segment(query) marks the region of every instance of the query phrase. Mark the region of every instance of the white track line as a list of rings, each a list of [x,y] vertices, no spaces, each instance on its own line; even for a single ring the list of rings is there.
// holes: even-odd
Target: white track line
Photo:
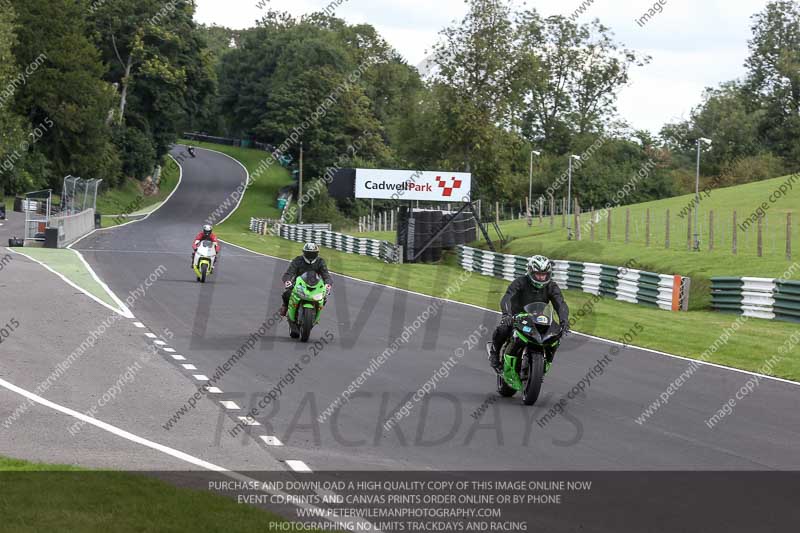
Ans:
[[[184,356],[176,354],[170,354],[170,355],[174,360],[179,361],[185,361],[186,359]]]
[[[131,311],[127,306],[100,277],[99,277],[80,252],[67,247],[69,249],[76,254],[95,281],[106,291],[119,307],[122,316],[132,319],[135,318]]]
[[[161,347],[166,345],[166,342],[161,340],[157,340],[153,341],[153,343],[158,346]]]
[[[195,457],[191,455],[144,438],[94,418],[54,403],[4,380],[0,377],[0,385],[8,390],[16,393],[34,402],[91,425],[134,443],[144,446],[203,469],[219,473],[235,480],[253,484],[263,488],[263,484],[249,477]],[[354,524],[347,530],[380,531],[367,521],[363,519],[333,516],[328,517],[325,510],[309,504],[298,503],[296,507],[307,509],[312,509],[326,520],[333,523]],[[286,498],[287,494],[281,491],[270,491],[259,488],[262,493],[280,495]],[[355,524],[364,524],[360,528]]]
[[[258,426],[262,425],[257,421],[243,416],[238,416],[240,417],[236,417],[244,424],[242,425],[251,426]]]
[[[176,352],[175,351],[175,350],[171,348],[162,348],[163,350],[164,351],[171,354]]]
[[[140,322],[133,322],[133,325],[138,328],[145,328],[145,325]]]
[[[97,427],[120,437],[156,450],[199,467],[218,472],[226,472],[229,470],[194,457],[190,455],[143,438],[111,425],[73,410],[54,403],[8,382],[0,378],[0,386],[25,397],[32,401]]]
[[[296,472],[309,473],[313,471],[302,461],[298,460],[285,460],[286,464],[294,471]]]
[[[224,407],[229,410],[238,410],[242,409],[234,402],[232,401],[220,401],[220,404]]]
[[[800,386],[800,382],[793,381],[783,378],[767,375],[692,358],[668,353],[661,351],[634,345],[627,345],[627,347],[645,352],[678,359],[689,362],[695,362],[699,364],[735,372],[751,376],[755,376],[793,385]],[[376,285],[390,289],[428,298],[432,298],[448,302],[453,304],[465,306],[500,315],[498,311],[467,303],[434,296],[358,278],[332,271],[330,273],[355,281],[372,285]],[[248,251],[254,254],[287,263],[291,261],[285,259],[258,252],[236,244],[220,239],[228,245]],[[618,346],[626,346],[622,343],[579,332],[573,330],[571,333],[606,343]]]
[[[195,365],[191,364],[183,364],[182,367],[187,370],[197,370],[197,368]]]
[[[283,444],[278,437],[272,436],[260,436],[260,438],[266,445],[273,446],[283,446]]]
[[[208,387],[207,392],[213,394],[222,394],[223,391],[220,389],[216,387]]]
[[[121,310],[112,306],[70,280],[68,278],[41,261],[26,254],[7,247],[6,249],[10,252],[24,257],[36,263],[57,276],[63,281],[72,287],[90,298],[104,307],[127,318],[132,318],[133,316],[127,316],[121,312]]]
[[[146,331],[145,336],[151,339],[156,339],[157,337],[158,336],[151,332],[147,332]]]
[[[206,376],[202,374],[194,374],[193,377],[195,380],[204,382],[209,381],[209,378]]]

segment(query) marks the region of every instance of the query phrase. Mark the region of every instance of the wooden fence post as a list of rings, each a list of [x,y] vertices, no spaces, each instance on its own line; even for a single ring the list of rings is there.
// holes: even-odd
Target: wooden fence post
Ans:
[[[670,210],[668,209],[666,210],[665,229],[665,248],[668,249],[670,248]]]
[[[690,252],[693,248],[692,244],[692,209],[690,208],[687,215],[687,248]]]
[[[738,234],[737,217],[737,213],[734,209],[733,213],[732,244],[732,254],[737,256],[738,246]]]
[[[788,211],[787,215],[786,228],[786,259],[791,261],[792,257],[792,213]]]
[[[645,238],[645,243],[646,247],[650,247],[650,210],[648,207],[646,210],[646,220],[645,229],[646,233]]]
[[[757,238],[757,256],[762,258],[763,254],[763,215],[758,217]]]
[[[496,201],[496,206],[495,214],[496,222],[499,226],[500,220],[500,205],[499,201],[497,203]]]
[[[550,214],[550,225],[551,229],[554,228],[555,220],[555,202],[554,198],[551,194],[549,198]]]
[[[579,241],[581,240],[580,214],[580,206],[576,198],[574,202],[575,222],[575,230],[576,240]]]
[[[612,211],[608,210],[607,225],[607,241],[611,242],[612,236]]]
[[[626,207],[626,212],[625,233],[625,243],[627,244],[629,243],[630,231],[630,209]]]
[[[714,245],[714,213],[713,209],[709,211],[709,251],[713,251]]]
[[[566,201],[562,196],[561,204],[562,224],[562,228],[566,228]]]
[[[591,216],[590,221],[590,239],[593,243],[595,240],[595,227],[594,212]]]

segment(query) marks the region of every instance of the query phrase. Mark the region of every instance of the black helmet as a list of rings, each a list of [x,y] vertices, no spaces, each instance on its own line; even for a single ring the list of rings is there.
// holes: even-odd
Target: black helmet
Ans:
[[[304,244],[303,249],[303,257],[307,263],[312,264],[318,259],[319,255],[319,248],[316,243],[310,242]]]

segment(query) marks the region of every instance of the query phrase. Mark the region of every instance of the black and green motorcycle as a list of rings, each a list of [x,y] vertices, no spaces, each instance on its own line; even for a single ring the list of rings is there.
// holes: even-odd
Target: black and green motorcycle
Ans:
[[[513,335],[503,347],[503,372],[497,376],[497,392],[504,397],[511,397],[521,390],[523,405],[533,405],[539,397],[544,377],[553,361],[547,359],[547,354],[553,354],[558,347],[562,336],[561,325],[553,319],[553,308],[548,304],[538,302],[525,305],[524,312],[514,316]],[[491,344],[487,344],[487,350],[491,350]]]

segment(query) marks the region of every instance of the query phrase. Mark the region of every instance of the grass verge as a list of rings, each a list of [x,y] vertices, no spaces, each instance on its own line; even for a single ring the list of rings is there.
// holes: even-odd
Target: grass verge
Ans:
[[[76,251],[69,249],[52,249],[32,247],[26,247],[18,251],[45,264],[91,294],[114,308],[119,307],[104,287],[97,282],[78,255]]]
[[[97,198],[97,211],[102,214],[102,227],[111,227],[119,224],[114,220],[119,215],[126,215],[133,216],[146,214],[158,208],[174,190],[178,186],[180,173],[179,168],[171,158],[162,169],[158,193],[150,196],[145,196],[140,182],[135,179],[127,179],[122,187],[107,190]],[[128,220],[122,219],[119,223],[123,223]]]
[[[282,531],[277,527],[270,527],[271,522],[285,524],[285,520],[274,514],[253,507],[237,504],[234,500],[211,493],[176,487],[156,479],[140,475],[115,472],[85,470],[69,466],[40,464],[0,457],[0,477],[4,489],[0,499],[1,529],[18,533],[31,533],[45,531],[66,531],[88,533],[161,531],[165,532],[194,531]]]
[[[607,339],[620,340],[637,321],[643,327],[632,344],[696,359],[720,338],[723,333],[736,319],[734,315],[705,311],[677,313],[602,298],[594,304],[593,311],[576,323],[575,330]],[[325,249],[324,255],[333,271],[365,280],[433,296],[444,296],[446,289],[463,273],[452,254],[438,265],[423,264],[389,265],[374,259]],[[727,343],[722,345],[707,361],[761,373],[766,360],[777,353],[777,349],[800,325],[766,320],[749,319]],[[250,213],[259,213],[259,207],[271,202],[273,198],[262,195],[267,186],[247,190],[239,210],[215,230],[222,239],[258,252],[289,260],[299,254],[299,244],[275,237],[255,235],[248,230]],[[451,299],[495,310],[499,309],[499,301],[508,285],[506,281],[474,274],[458,293],[451,295]],[[800,381],[800,358],[784,357],[771,370],[769,374]],[[589,305],[594,296],[570,289],[565,295],[574,315],[585,305]],[[251,172],[258,163],[251,160],[240,160]]]

